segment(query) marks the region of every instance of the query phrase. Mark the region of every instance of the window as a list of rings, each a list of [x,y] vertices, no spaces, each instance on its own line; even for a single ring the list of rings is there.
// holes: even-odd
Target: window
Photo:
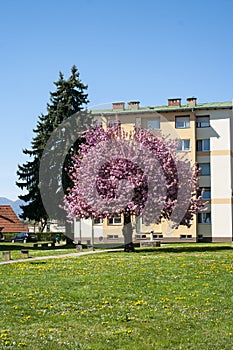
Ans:
[[[137,128],[141,128],[141,117],[136,117],[135,120],[135,127]]]
[[[121,223],[121,216],[115,216],[111,218],[108,218],[108,225],[120,225]]]
[[[96,120],[93,121],[93,126],[96,127],[102,127],[102,123],[103,122]]]
[[[116,125],[120,126],[121,124],[122,123],[118,120],[109,120],[108,123],[108,127],[112,127]]]
[[[135,239],[147,239],[147,238],[146,234],[136,234],[135,237]]]
[[[202,199],[207,200],[211,199],[211,188],[209,187],[206,188],[202,187],[204,188],[199,188],[197,192],[197,197],[201,196],[201,193],[202,195]],[[203,192],[203,195],[202,193]]]
[[[148,221],[149,220],[145,220],[147,219],[142,215],[141,219],[142,217],[142,219],[141,223],[146,226],[149,226],[150,225]]]
[[[180,239],[192,239],[192,235],[188,234],[190,235],[182,234],[180,235]]]
[[[156,129],[160,129],[160,120],[158,119],[154,119],[152,120],[148,120],[147,123],[147,129],[150,130]]]
[[[210,224],[211,222],[211,213],[198,213],[198,223],[203,224]]]
[[[210,127],[210,116],[206,115],[208,116],[197,116],[196,121],[196,127],[199,128]]]
[[[199,163],[198,167],[200,168],[198,169],[201,169],[200,175],[203,176],[210,175],[210,163]]]
[[[190,116],[182,116],[178,117],[179,116],[175,117],[175,127],[178,128],[189,128],[190,126]]]
[[[94,225],[102,224],[103,223],[103,219],[101,218],[94,218]]]
[[[201,140],[197,140],[196,143],[196,148],[198,152],[209,151],[210,151],[210,139],[205,139]]]
[[[107,239],[114,239],[112,240],[117,239],[118,239],[118,235],[107,235]]]
[[[179,144],[177,148],[177,151],[189,151],[190,149],[190,140],[188,139],[184,140],[179,140]]]
[[[161,234],[153,234],[153,239],[163,239],[163,235]]]

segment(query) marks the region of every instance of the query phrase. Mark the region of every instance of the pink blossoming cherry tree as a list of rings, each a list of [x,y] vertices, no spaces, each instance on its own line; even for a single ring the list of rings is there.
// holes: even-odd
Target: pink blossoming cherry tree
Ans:
[[[81,145],[77,153],[72,160],[72,166],[67,170],[74,185],[68,191],[64,199],[64,207],[67,212],[69,219],[78,218],[111,218],[122,214],[124,218],[123,229],[125,251],[134,251],[133,240],[132,216],[142,217],[146,224],[158,224],[163,220],[167,220],[169,229],[175,229],[180,225],[191,226],[194,215],[199,211],[204,209],[205,204],[200,197],[196,198],[196,192],[198,188],[198,169],[196,165],[191,165],[190,161],[182,157],[177,151],[177,140],[173,140],[160,134],[137,128],[129,134],[117,125],[106,129],[99,127],[85,131],[84,136],[86,143]]]

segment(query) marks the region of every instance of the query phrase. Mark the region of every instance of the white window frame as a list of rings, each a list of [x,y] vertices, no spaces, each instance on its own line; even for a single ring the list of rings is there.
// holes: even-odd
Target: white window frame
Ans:
[[[202,140],[197,140],[196,143],[196,148],[197,152],[209,152],[210,150],[210,139],[200,139]]]
[[[202,170],[201,171],[200,176],[210,176],[211,172],[210,165],[210,163],[200,163],[199,162],[198,167],[202,169],[203,167],[205,165],[209,165],[209,173],[205,174],[202,174]]]
[[[107,234],[107,239],[110,240],[116,240],[120,237],[118,235],[114,234],[109,234],[108,236]]]
[[[210,116],[208,115],[203,116],[205,115],[201,116],[197,116],[196,119],[196,127],[199,128],[203,128],[210,127]]]
[[[159,130],[160,128],[160,119],[158,118],[154,119],[151,119],[147,120],[147,130]]]
[[[115,125],[121,126],[121,121],[119,120],[108,120],[107,125],[108,127],[112,127],[117,126]]]
[[[147,237],[146,233],[142,234],[135,234],[135,239],[138,240],[146,240],[147,238]]]
[[[175,119],[175,128],[179,129],[190,128],[190,115],[186,115],[184,116],[176,116]]]
[[[180,237],[180,239],[192,239],[192,235],[190,234],[181,234]]]
[[[210,212],[206,213],[207,212],[201,212],[203,213],[198,213],[198,224],[211,224],[211,214]]]
[[[111,218],[109,218],[107,219],[107,223],[109,226],[116,225],[122,225],[122,220],[121,216],[115,216]],[[109,222],[109,220],[112,220],[112,223]],[[120,222],[116,222],[118,221],[120,220]]]
[[[142,124],[141,117],[136,117],[135,120],[135,127],[137,128],[141,128]]]
[[[94,120],[93,122],[93,126],[96,127],[102,127],[103,126],[103,122],[102,121]]]
[[[153,234],[153,239],[163,239],[163,235],[161,234]]]
[[[203,194],[202,199],[205,200],[210,200],[211,198],[211,187],[202,187],[198,189],[197,194],[197,196],[198,198],[201,194],[203,190]]]
[[[185,152],[190,151],[190,139],[181,139],[183,140],[179,140],[179,144],[177,148],[177,151],[181,151]],[[188,143],[188,149],[187,146],[185,145],[187,141]]]
[[[94,225],[99,225],[103,224],[103,219],[101,218],[95,218],[94,221]]]

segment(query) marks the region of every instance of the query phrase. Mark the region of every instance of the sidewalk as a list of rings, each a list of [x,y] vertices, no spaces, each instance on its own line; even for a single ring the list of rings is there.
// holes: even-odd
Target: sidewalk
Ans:
[[[79,257],[85,255],[102,253],[107,252],[123,251],[125,249],[119,248],[121,249],[114,249],[98,250],[83,252],[79,252],[64,254],[55,255],[43,256],[31,258],[27,258],[15,260],[2,261],[1,260],[0,265],[10,264],[20,262],[27,262],[43,260],[48,259],[64,258],[69,257]]]

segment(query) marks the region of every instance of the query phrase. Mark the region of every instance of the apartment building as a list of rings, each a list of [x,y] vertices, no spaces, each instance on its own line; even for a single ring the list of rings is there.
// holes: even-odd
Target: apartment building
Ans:
[[[105,126],[120,123],[125,130],[132,130],[136,125],[147,129],[160,130],[164,133],[180,139],[178,151],[187,155],[193,163],[197,162],[201,169],[199,182],[200,190],[205,189],[204,200],[208,200],[207,211],[198,214],[194,219],[191,228],[181,226],[175,230],[169,231],[165,221],[158,225],[153,224],[146,226],[141,218],[133,218],[134,233],[133,237],[135,242],[144,239],[158,239],[167,242],[175,242],[186,241],[195,242],[199,241],[226,242],[232,241],[232,191],[233,151],[232,102],[197,103],[197,99],[193,97],[182,103],[181,98],[168,99],[167,105],[157,106],[141,107],[139,101],[132,101],[127,104],[123,102],[112,103],[112,108],[108,110],[96,110],[92,112],[96,123]],[[95,219],[94,224],[95,242],[122,242],[122,217],[115,217],[107,220]],[[91,222],[87,220],[79,226],[79,232],[82,225],[83,237],[85,237],[85,227],[90,227]]]

